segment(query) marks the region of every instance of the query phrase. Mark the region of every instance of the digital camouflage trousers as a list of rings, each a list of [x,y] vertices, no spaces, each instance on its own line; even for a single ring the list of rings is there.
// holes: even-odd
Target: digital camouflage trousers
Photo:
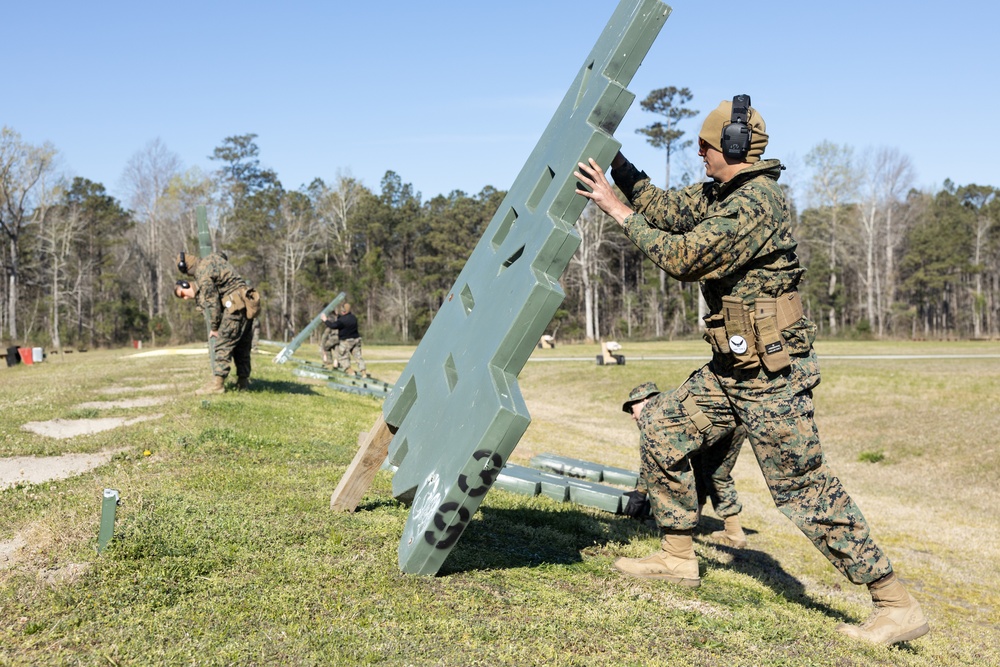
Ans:
[[[214,346],[215,354],[213,364],[213,374],[225,378],[230,374],[231,365],[235,365],[238,377],[249,378],[251,373],[251,351],[253,339],[253,321],[246,318],[244,310],[233,313],[227,311],[223,313],[222,319]]]
[[[677,389],[654,396],[638,420],[641,433],[641,474],[646,483],[652,512],[661,528],[687,530],[695,528],[699,517],[697,481],[694,467],[707,457],[731,468],[742,440],[734,436],[742,425],[777,508],[854,584],[867,584],[893,571],[889,560],[871,538],[865,517],[827,465],[815,424],[812,391],[820,380],[819,364],[811,347],[807,353],[793,355],[791,367],[776,373],[764,369],[744,370],[733,368],[727,356],[716,354],[712,361],[696,371]],[[690,395],[712,423],[701,433],[682,402]]]
[[[700,451],[690,453],[688,457],[695,480],[698,507],[702,508],[709,499],[716,515],[721,518],[737,515],[742,511],[734,481],[731,475],[747,433],[741,424],[727,434],[723,433],[717,441],[707,445]],[[645,479],[641,474],[636,489],[648,493]]]
[[[338,361],[340,369],[346,371],[350,370],[352,357],[354,358],[359,372],[363,372],[367,369],[362,354],[361,338],[353,338],[351,339],[342,339],[339,344],[338,349]]]

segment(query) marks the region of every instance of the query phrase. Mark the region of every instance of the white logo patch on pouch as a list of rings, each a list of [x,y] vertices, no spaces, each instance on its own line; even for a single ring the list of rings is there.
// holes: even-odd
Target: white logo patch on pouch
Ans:
[[[746,341],[741,335],[734,335],[728,340],[730,349],[735,355],[743,355],[747,350],[748,346]]]

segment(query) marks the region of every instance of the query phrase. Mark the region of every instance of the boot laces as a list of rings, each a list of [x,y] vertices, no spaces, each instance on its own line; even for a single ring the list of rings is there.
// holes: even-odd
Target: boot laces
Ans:
[[[863,630],[868,630],[884,615],[888,613],[888,608],[884,607],[876,606],[871,613],[867,620],[858,627]]]

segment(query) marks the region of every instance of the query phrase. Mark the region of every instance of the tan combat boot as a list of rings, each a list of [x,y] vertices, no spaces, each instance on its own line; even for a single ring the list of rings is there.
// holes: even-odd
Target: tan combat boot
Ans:
[[[238,376],[236,386],[238,391],[244,391],[249,389],[250,384],[250,380],[248,377]]]
[[[214,394],[221,394],[225,392],[224,384],[225,378],[221,376],[215,376],[213,375],[209,382],[203,387],[195,391],[195,394],[199,395]]]
[[[691,531],[666,533],[661,540],[661,550],[644,558],[619,558],[612,564],[616,569],[626,574],[641,578],[661,580],[693,588],[700,585],[698,560],[693,549]]]
[[[841,624],[836,627],[838,631],[850,637],[878,644],[893,644],[918,638],[929,632],[929,626],[919,604],[905,589],[893,572],[869,586],[875,609],[867,621],[860,625]]]
[[[747,543],[747,539],[746,535],[742,529],[738,514],[724,518],[724,530],[711,532],[711,538],[723,545],[739,549],[746,547]]]

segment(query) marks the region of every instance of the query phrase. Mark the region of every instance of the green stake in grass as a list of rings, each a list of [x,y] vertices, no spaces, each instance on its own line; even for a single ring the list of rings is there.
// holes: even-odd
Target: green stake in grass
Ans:
[[[102,511],[97,550],[101,554],[113,535],[116,516],[116,512],[119,501],[119,491],[112,489],[105,489],[103,493]]]
[[[626,88],[671,10],[658,0],[622,0],[482,237],[383,406],[383,419],[375,424],[330,501],[334,508],[353,510],[382,459],[387,451],[390,463],[399,467],[393,478],[393,495],[413,503],[399,546],[399,562],[402,572],[434,575],[460,537],[531,420],[515,380],[565,295],[558,281],[581,240],[574,226],[587,201],[575,193],[578,184],[572,174],[578,163],[592,157],[607,166],[621,146],[612,136],[635,96]]]
[[[199,240],[199,256],[203,258],[210,254],[212,250],[211,236],[207,218],[207,210],[204,205],[196,206],[196,212]],[[215,338],[208,334],[209,355],[211,374],[215,375],[216,362],[215,357]],[[210,335],[211,329],[211,324],[209,312],[206,310],[204,313],[207,331]]]

